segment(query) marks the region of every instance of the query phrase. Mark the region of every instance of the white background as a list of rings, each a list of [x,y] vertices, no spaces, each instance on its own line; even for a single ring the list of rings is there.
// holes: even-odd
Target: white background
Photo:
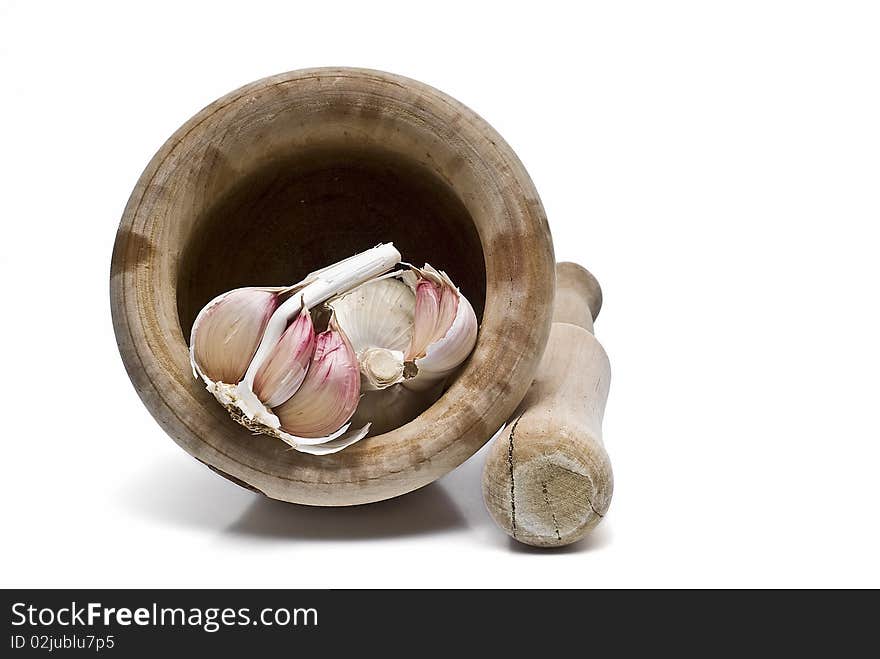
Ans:
[[[880,586],[880,500],[878,226],[880,215],[880,17],[876,3],[830,2],[456,3],[165,3],[0,2],[0,241],[3,446],[1,583],[10,586]],[[588,540],[562,551],[534,551],[514,544],[494,526],[483,509],[478,486],[484,453],[430,487],[394,501],[346,510],[308,509],[265,500],[218,477],[187,456],[156,426],[128,382],[112,333],[108,294],[109,264],[115,230],[130,191],[150,157],[181,123],[209,102],[248,81],[286,70],[319,65],[354,65],[394,71],[432,84],[471,106],[497,128],[523,160],[543,197],[560,259],[580,261],[598,275],[606,296],[596,329],[614,364],[604,435],[615,468],[616,492],[608,518]]]

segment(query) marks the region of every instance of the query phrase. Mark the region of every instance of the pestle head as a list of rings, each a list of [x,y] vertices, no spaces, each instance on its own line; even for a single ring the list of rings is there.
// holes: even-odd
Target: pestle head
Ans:
[[[567,545],[580,540],[601,521],[609,507],[613,491],[613,474],[609,457],[602,444],[585,432],[567,425],[554,426],[552,422],[524,416],[510,424],[500,438],[492,444],[484,469],[482,482],[484,502],[495,522],[509,535],[518,541],[538,547],[551,547]]]

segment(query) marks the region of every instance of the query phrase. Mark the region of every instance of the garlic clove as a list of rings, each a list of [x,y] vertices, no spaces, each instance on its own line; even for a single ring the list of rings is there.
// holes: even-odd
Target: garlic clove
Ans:
[[[294,437],[307,438],[322,438],[338,431],[352,416],[357,406],[360,394],[360,376],[357,357],[350,343],[332,317],[329,329],[317,336],[314,356],[303,381],[296,393],[288,400],[273,410],[280,423],[280,430]]]
[[[195,320],[191,333],[190,356],[194,374],[203,378],[209,386],[215,383],[235,384],[241,380],[257,350],[269,320],[279,305],[279,288],[268,288],[250,287],[232,290],[215,298],[204,307]]]
[[[370,281],[329,302],[338,323],[348,337],[356,353],[360,355],[367,349],[375,347],[398,351],[406,351],[411,341],[413,330],[413,307],[415,303],[415,296],[411,287],[395,278],[387,277]]]
[[[415,303],[415,296],[411,287],[397,279],[400,273],[390,273],[377,279],[372,280],[329,302],[337,322],[348,337],[358,357],[362,375],[361,386],[364,391],[382,389],[402,381],[404,377],[404,352],[410,344],[413,331],[413,310]]]
[[[440,285],[425,279],[420,279],[415,286],[415,303],[413,333],[411,342],[406,353],[406,360],[412,361],[425,355],[429,345],[442,335],[451,324],[452,317],[449,322],[442,330],[439,326],[442,291]]]
[[[437,271],[426,263],[424,268],[418,270],[419,277],[414,284],[416,300],[414,315],[414,327],[412,340],[406,355],[407,360],[414,361],[425,356],[429,346],[443,338],[455,320],[461,295],[458,290],[445,274]]]
[[[414,390],[430,389],[436,381],[443,379],[462,364],[472,351],[476,343],[478,325],[473,307],[445,273],[425,264],[424,268],[416,269],[403,276],[416,293],[416,305],[413,338],[407,353],[407,359],[414,361],[417,371],[414,377],[405,380],[404,386]]]
[[[267,408],[278,407],[294,395],[304,380],[315,350],[316,336],[310,312],[304,305],[299,314],[284,332],[276,345],[256,373],[253,388],[254,393]]]
[[[475,313],[469,302],[464,296],[460,296],[456,315],[451,326],[444,336],[429,346],[424,357],[415,360],[415,364],[418,369],[417,375],[405,383],[412,388],[422,388],[430,385],[431,381],[444,378],[461,365],[475,348],[478,329]]]

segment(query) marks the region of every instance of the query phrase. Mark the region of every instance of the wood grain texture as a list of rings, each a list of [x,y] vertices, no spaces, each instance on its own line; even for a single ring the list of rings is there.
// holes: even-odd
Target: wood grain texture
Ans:
[[[474,112],[433,88],[399,76],[362,69],[334,68],[296,71],[256,81],[217,100],[183,125],[151,160],[132,193],[120,224],[113,253],[110,288],[113,321],[120,352],[136,391],[159,424],[186,452],[236,483],[282,501],[329,506],[360,504],[393,497],[426,485],[469,458],[513,412],[532,380],[549,333],[554,289],[552,242],[541,202],[523,166],[503,139]],[[215,294],[239,285],[288,285],[313,269],[384,241],[394,241],[408,260],[429,261],[449,271],[482,316],[479,338],[471,358],[439,401],[409,424],[329,456],[311,456],[290,451],[278,440],[252,435],[235,423],[192,376],[187,355],[187,337],[197,310]]]
[[[601,521],[609,507],[613,491],[613,475],[609,458],[603,444],[601,426],[610,383],[610,366],[607,355],[592,333],[592,322],[601,305],[601,292],[594,277],[582,267],[569,263],[557,265],[557,303],[548,344],[534,381],[519,409],[503,432],[490,448],[483,472],[482,489],[486,507],[497,524],[516,540],[533,546],[552,547],[569,544],[582,538]]]

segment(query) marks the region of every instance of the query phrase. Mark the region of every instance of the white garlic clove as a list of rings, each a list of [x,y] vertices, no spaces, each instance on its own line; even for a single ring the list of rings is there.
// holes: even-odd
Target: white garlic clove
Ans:
[[[280,406],[294,395],[304,380],[315,350],[316,338],[314,327],[309,310],[304,305],[299,314],[285,331],[276,345],[256,373],[253,388],[254,393],[267,408],[274,408]]]
[[[279,293],[281,289],[250,287],[232,290],[215,298],[200,311],[193,325],[190,343],[190,356],[195,375],[201,375],[209,386],[215,383],[235,384],[243,378],[259,345],[269,320],[279,305]]]
[[[329,329],[317,336],[315,352],[305,378],[297,391],[290,399],[273,410],[280,423],[280,430],[294,437],[307,438],[325,438],[338,431],[352,416],[357,406],[360,394],[360,376],[356,354],[346,336],[331,318]]]
[[[337,322],[349,338],[358,358],[362,375],[361,386],[364,391],[382,389],[402,381],[404,377],[404,352],[410,344],[413,331],[413,311],[416,296],[410,287],[396,278],[386,276],[372,280],[329,302]]]
[[[443,337],[429,346],[425,356],[414,361],[418,370],[417,375],[404,383],[413,388],[423,388],[430,385],[431,381],[444,378],[461,365],[475,348],[478,329],[476,317],[472,307],[465,297],[461,296],[455,318],[451,327]]]
[[[369,348],[380,348],[399,351],[406,351],[411,341],[413,330],[413,309],[415,302],[415,295],[410,287],[398,279],[385,277],[368,282],[329,302],[338,323],[348,337],[355,351],[359,355]]]

